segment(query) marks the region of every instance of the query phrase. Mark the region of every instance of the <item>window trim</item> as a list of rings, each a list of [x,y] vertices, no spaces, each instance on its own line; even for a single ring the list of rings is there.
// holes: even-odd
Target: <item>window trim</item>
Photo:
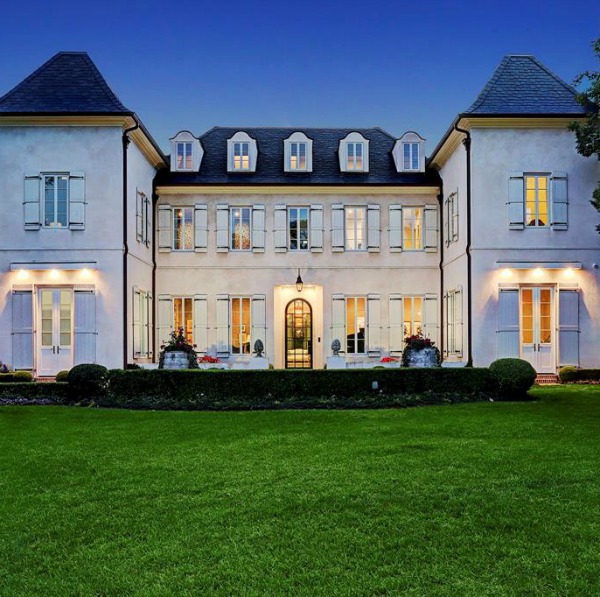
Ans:
[[[250,356],[252,353],[252,294],[233,294],[229,296],[229,303],[228,307],[229,313],[229,332],[228,336],[229,340],[229,354],[237,356]],[[240,343],[240,352],[234,352],[233,347],[233,304],[234,300],[240,300],[240,321],[243,321],[243,301],[248,300],[248,329],[245,331],[243,330],[244,324],[240,322],[240,327],[238,340]],[[246,334],[249,338],[248,344],[249,346],[248,352],[243,352],[243,346],[246,342],[242,342],[242,334]]]
[[[552,205],[551,190],[552,172],[523,172],[523,221],[525,229],[538,229],[547,230],[551,228],[552,216]],[[546,223],[542,225],[536,223],[532,225],[527,223],[528,219],[527,214],[527,206],[528,202],[527,195],[527,181],[529,177],[535,179],[535,207],[534,222],[539,221],[539,190],[538,181],[541,177],[546,179],[546,200],[547,212]]]
[[[309,205],[297,205],[288,206],[286,211],[287,221],[286,227],[287,237],[287,250],[294,253],[303,253],[310,252],[311,248],[311,232],[310,228],[311,210]],[[298,210],[305,209],[307,213],[306,217],[307,231],[307,247],[304,249],[300,248],[300,243],[299,234],[297,238],[298,248],[293,249],[291,246],[291,223],[290,210]],[[299,226],[296,230],[300,231]],[[296,221],[300,221],[298,217]]]
[[[344,252],[368,252],[368,206],[364,205],[344,205]],[[363,211],[364,217],[362,218],[363,224],[363,237],[362,235],[363,248],[348,248],[348,226],[347,222],[348,218],[348,209],[359,209]],[[356,233],[357,231],[356,222],[357,220],[355,216],[354,220],[355,246],[357,237]]]
[[[194,218],[195,218],[194,210],[194,206],[173,206],[172,209],[171,225],[172,241],[172,250],[178,252],[194,252],[195,248],[194,246],[195,224]],[[192,237],[191,244],[190,248],[176,248],[175,244],[177,239],[175,222],[176,214],[178,210],[184,210],[184,216],[183,221],[185,224],[185,210],[190,210],[191,214],[191,219]]]
[[[402,296],[402,331],[404,339],[415,334],[425,334],[425,302],[426,298],[424,294],[407,294]],[[414,317],[415,309],[415,299],[421,299],[421,309],[420,330],[414,331],[416,321]],[[405,333],[404,327],[406,323],[406,311],[405,301],[411,300],[411,318],[410,325],[413,332]]]
[[[228,227],[229,241],[229,251],[240,252],[253,252],[253,246],[252,240],[253,232],[253,206],[245,205],[239,205],[237,206],[229,206],[229,223]],[[234,211],[237,209],[242,210],[246,209],[249,210],[249,244],[248,248],[235,248],[233,245],[233,223]],[[243,216],[240,213],[240,224],[243,220]]]
[[[425,251],[425,205],[409,205],[407,206],[402,206],[402,251],[413,252],[421,252]],[[421,246],[417,248],[413,247],[408,249],[405,244],[406,240],[405,229],[405,222],[407,210],[417,210],[417,209],[421,211]],[[411,228],[412,232],[414,233],[414,228]],[[414,236],[413,238],[413,245],[414,243]]]
[[[41,182],[40,180],[42,194],[41,199],[41,227],[45,229],[61,230],[62,229],[69,230],[70,214],[70,191],[69,186],[70,176],[70,172],[41,172],[40,174]],[[54,199],[54,218],[53,225],[46,224],[46,189],[45,187],[46,179],[52,176],[55,180]],[[63,177],[66,181],[66,225],[57,225],[58,207],[58,181],[59,177]]]
[[[175,168],[179,171],[189,171],[193,170],[193,162],[194,152],[193,143],[190,141],[185,141],[175,141],[176,155],[176,161],[177,167]],[[184,151],[183,152],[182,163],[185,164],[189,160],[190,165],[188,167],[184,165],[180,166],[178,165],[179,157],[179,146],[183,146]],[[189,146],[189,155],[186,151],[187,146]]]
[[[403,141],[402,145],[403,171],[420,171],[420,143],[415,141]],[[406,166],[406,150],[407,146],[409,149],[409,167]],[[415,157],[414,152],[416,148],[416,159],[417,165],[415,168],[414,165]]]
[[[346,355],[357,356],[368,356],[368,336],[369,330],[368,295],[358,294],[360,295],[344,295],[344,317],[345,345],[342,347]],[[363,350],[362,352],[354,351],[352,352],[348,350],[348,339],[349,335],[348,330],[348,300],[354,301],[355,305],[355,314],[354,319],[355,331],[353,341],[355,350],[357,348],[358,340],[358,327],[357,322],[358,314],[357,303],[360,298],[364,301],[364,325]]]
[[[178,332],[178,327],[183,327],[186,340],[192,344],[195,344],[194,331],[194,295],[172,295],[171,299],[172,309],[172,319],[174,331]],[[176,301],[182,301],[181,306],[183,316],[185,319],[185,305],[186,301],[190,301],[190,309],[192,325],[191,326],[191,337],[187,337],[187,331],[184,319],[183,326],[178,326],[176,320]]]

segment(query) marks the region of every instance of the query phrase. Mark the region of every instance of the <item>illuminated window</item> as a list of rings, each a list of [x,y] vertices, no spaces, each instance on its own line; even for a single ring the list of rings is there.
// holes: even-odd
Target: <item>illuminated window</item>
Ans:
[[[549,203],[548,199],[549,177],[546,175],[525,175],[525,222],[527,227],[544,227],[549,225]]]
[[[423,298],[418,296],[405,296],[403,299],[403,331],[405,337],[423,333]]]
[[[403,162],[404,170],[419,170],[419,143],[403,143]]]
[[[193,297],[173,297],[173,314],[174,330],[177,331],[181,328],[183,328],[184,334],[189,343],[193,343]]]
[[[307,169],[307,144],[305,143],[292,142],[290,145],[290,170],[303,170],[303,171]]]
[[[251,341],[251,301],[250,297],[231,297],[230,302],[231,314],[230,318],[231,326],[231,354],[250,354],[251,349],[250,345]]]
[[[44,211],[43,220],[45,227],[68,227],[68,191],[69,175],[45,174],[43,177],[44,198],[43,211]]]
[[[423,249],[423,208],[407,207],[402,209],[403,225],[403,249],[408,250],[419,250]]]
[[[356,251],[366,250],[367,246],[366,239],[366,208],[362,207],[345,207],[345,222],[346,250],[358,250]]]
[[[236,170],[248,170],[250,167],[249,146],[249,142],[235,142],[233,145],[233,168]]]
[[[251,219],[252,209],[249,207],[235,207],[230,210],[231,223],[230,230],[231,243],[230,248],[233,250],[251,250]]]
[[[364,354],[366,345],[366,301],[366,297],[346,297],[346,350],[347,354]]]
[[[364,153],[364,144],[357,142],[349,142],[346,144],[347,154],[347,169],[355,171],[364,171],[364,163],[363,159]]]
[[[309,207],[290,207],[288,211],[289,250],[303,251],[309,249]]]
[[[192,142],[179,142],[176,144],[177,150],[177,170],[188,170],[192,169]]]
[[[173,242],[174,240],[173,250],[186,251],[194,250],[194,233],[193,212],[193,208],[189,207],[182,208],[173,208]]]

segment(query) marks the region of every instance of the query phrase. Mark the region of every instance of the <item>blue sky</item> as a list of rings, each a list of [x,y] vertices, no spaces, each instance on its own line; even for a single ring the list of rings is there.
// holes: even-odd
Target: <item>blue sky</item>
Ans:
[[[106,0],[99,2],[56,0],[6,1],[2,8],[2,33],[0,37],[0,96],[9,90],[59,50],[86,50],[124,104],[137,113],[163,148],[168,149],[168,138],[183,128],[199,134],[213,126],[305,126],[356,127],[379,126],[399,137],[405,130],[415,130],[427,139],[429,152],[433,148],[458,112],[469,106],[506,53],[533,54],[569,83],[581,70],[598,68],[590,44],[600,33],[600,12],[597,0],[559,1],[519,0],[465,2],[441,0],[419,1],[357,0],[205,1]]]

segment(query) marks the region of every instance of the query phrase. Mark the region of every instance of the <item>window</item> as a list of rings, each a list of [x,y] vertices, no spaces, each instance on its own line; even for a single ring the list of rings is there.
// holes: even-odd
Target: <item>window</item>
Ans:
[[[251,297],[231,297],[231,315],[230,319],[231,323],[231,354],[250,354],[251,350]]]
[[[309,207],[289,207],[288,212],[289,250],[294,251],[305,251],[309,250]]]
[[[419,170],[419,143],[403,143],[403,162],[404,170]]]
[[[231,241],[230,248],[233,250],[251,250],[251,223],[252,207],[235,207],[230,209],[231,218],[230,235]]]
[[[423,209],[415,207],[407,207],[402,209],[403,219],[403,250],[419,250],[423,249]]]
[[[405,296],[403,299],[403,332],[405,337],[423,333],[423,298],[419,296]]]
[[[447,197],[445,202],[446,206],[446,216],[445,220],[446,228],[446,234],[445,243],[448,245],[458,240],[458,201],[457,192],[453,192]]]
[[[233,144],[234,149],[233,158],[233,166],[234,170],[248,170],[250,167],[249,146],[249,142],[237,142]]]
[[[548,199],[549,177],[546,175],[525,175],[525,224],[529,227],[545,227],[549,225],[549,203]]]
[[[290,144],[290,170],[301,170],[303,171],[307,169],[307,159],[306,161],[307,150],[306,143],[300,143],[294,142]]]
[[[359,251],[366,250],[366,208],[362,207],[345,207],[345,233],[346,239],[345,246],[346,250],[355,250]]]
[[[68,227],[68,188],[69,176],[62,174],[43,174],[43,181],[44,196],[43,209],[43,221],[45,227]]]
[[[193,212],[193,207],[186,207],[182,208],[173,208],[173,249],[180,251],[194,251],[194,235]]]
[[[284,172],[312,172],[312,145],[313,141],[306,136],[303,132],[297,131],[290,135],[287,139],[284,139]]]
[[[177,150],[177,170],[188,170],[192,169],[192,142],[179,142],[176,144]]]
[[[354,170],[361,171],[364,169],[363,162],[363,154],[364,152],[363,147],[363,143],[352,143],[348,142],[346,146],[347,148],[347,170]]]
[[[343,172],[356,172],[360,173],[369,171],[369,141],[361,134],[357,132],[351,132],[345,138],[340,140],[338,151],[340,164],[340,170]]]
[[[151,227],[150,222],[150,217],[151,213],[150,202],[147,196],[142,191],[137,191],[136,198],[136,237],[137,241],[148,245],[150,244],[150,231]]]
[[[346,297],[346,350],[347,354],[364,354],[366,346],[365,330],[366,330],[366,297]]]
[[[193,316],[193,297],[175,297],[173,300],[173,314],[174,330],[177,331],[182,327],[187,341],[193,343],[193,331],[194,327]]]

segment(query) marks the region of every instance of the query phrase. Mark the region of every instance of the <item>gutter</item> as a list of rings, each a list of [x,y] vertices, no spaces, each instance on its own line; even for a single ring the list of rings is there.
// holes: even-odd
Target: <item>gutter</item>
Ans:
[[[467,267],[467,362],[466,367],[473,367],[472,336],[472,267],[471,244],[472,239],[471,222],[471,136],[469,131],[458,127],[457,123],[454,123],[453,129],[460,133],[466,134],[463,142],[466,152],[466,171],[467,185],[466,189],[467,201],[467,210],[466,214],[467,224],[467,241],[466,245]]]
[[[128,242],[128,156],[127,150],[130,140],[128,134],[140,127],[139,121],[134,116],[136,125],[124,130],[122,136],[122,143],[123,191],[123,204],[122,208],[123,214],[123,369],[126,369],[128,358],[128,257],[129,253]]]

